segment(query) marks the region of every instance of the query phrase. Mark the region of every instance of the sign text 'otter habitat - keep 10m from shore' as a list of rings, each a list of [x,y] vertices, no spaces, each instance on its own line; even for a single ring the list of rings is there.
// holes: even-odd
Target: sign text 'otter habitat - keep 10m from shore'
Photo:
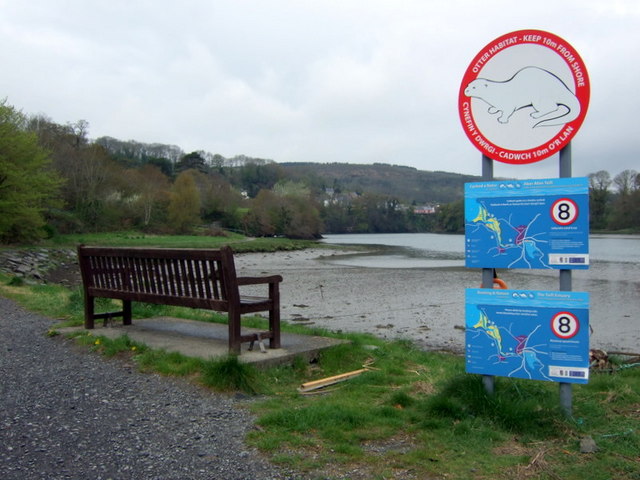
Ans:
[[[590,95],[590,85],[586,68],[581,58],[572,46],[556,35],[538,30],[521,30],[504,35],[485,46],[476,56],[467,69],[460,88],[458,104],[460,118],[465,132],[474,146],[490,159],[512,164],[527,164],[542,160],[558,152],[567,145],[577,132],[586,116]]]

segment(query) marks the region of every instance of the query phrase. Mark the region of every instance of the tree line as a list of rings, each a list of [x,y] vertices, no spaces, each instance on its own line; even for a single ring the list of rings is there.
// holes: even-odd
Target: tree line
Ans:
[[[3,216],[0,225],[0,243],[25,242],[59,233],[99,232],[132,229],[160,233],[220,233],[221,229],[234,230],[252,236],[280,235],[295,238],[318,238],[325,232],[372,232],[423,231],[438,228],[438,222],[418,217],[402,205],[399,199],[387,195],[343,191],[333,181],[330,188],[317,178],[291,177],[284,168],[269,160],[239,156],[228,158],[202,151],[185,153],[178,146],[127,141],[104,137],[92,141],[88,139],[89,124],[84,120],[61,125],[42,115],[26,116],[5,102],[0,102],[0,207]]]
[[[82,121],[60,125],[43,115],[27,116],[0,100],[0,243],[28,242],[58,233],[78,233],[134,229],[152,233],[189,233],[220,234],[224,228],[252,236],[285,236],[293,238],[318,238],[324,233],[462,232],[464,228],[462,191],[457,200],[441,204],[432,215],[417,214],[415,202],[397,196],[363,189],[335,179],[323,178],[313,171],[292,173],[272,160],[239,156],[229,158],[203,151],[185,153],[175,145],[149,144],[103,137],[93,140],[88,139],[89,123]],[[638,208],[639,180],[637,172],[626,170],[612,179],[606,171],[590,175],[592,227],[599,229],[638,229],[640,222]]]
[[[589,175],[590,193],[590,230],[619,231],[625,231],[636,232],[640,231],[640,175],[637,171],[627,169],[612,177],[608,171],[602,170]]]

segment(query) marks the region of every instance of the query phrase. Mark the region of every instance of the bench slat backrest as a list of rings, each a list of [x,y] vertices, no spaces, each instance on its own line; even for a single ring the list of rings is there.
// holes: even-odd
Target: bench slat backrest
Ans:
[[[232,251],[228,246],[220,249],[188,249],[91,247],[79,246],[78,253],[84,285],[91,296],[103,296],[121,295],[141,301],[153,302],[160,299],[175,298],[174,304],[200,306],[215,305],[219,307],[230,300],[234,301],[239,296]]]

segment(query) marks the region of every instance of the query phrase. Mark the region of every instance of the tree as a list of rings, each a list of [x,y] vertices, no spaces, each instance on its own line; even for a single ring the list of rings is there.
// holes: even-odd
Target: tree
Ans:
[[[588,175],[590,186],[590,228],[595,229],[601,229],[606,228],[607,224],[608,204],[610,194],[608,189],[611,183],[610,175],[607,171],[602,170]]]
[[[611,212],[608,224],[608,228],[615,230],[628,229],[636,229],[640,228],[640,205],[638,201],[640,198],[640,192],[638,183],[639,177],[638,173],[633,170],[625,170],[615,176],[613,180],[617,188],[617,196],[611,206]]]
[[[637,187],[637,183],[638,173],[634,170],[624,170],[614,177],[613,181],[617,187],[618,192],[621,196],[625,196],[629,194]]]
[[[283,175],[280,167],[273,163],[261,163],[255,159],[239,168],[240,179],[239,184],[248,194],[248,196],[252,198],[256,196],[260,190],[267,189],[271,189]]]
[[[446,233],[462,233],[464,230],[464,204],[463,200],[458,200],[458,201],[442,205],[438,209],[436,215],[436,225],[439,230]]]
[[[158,168],[162,173],[168,177],[173,177],[174,169],[174,165],[169,159],[161,157],[149,157],[145,160],[147,160],[147,164],[152,165]]]
[[[159,203],[166,198],[169,187],[169,180],[165,174],[157,167],[151,164],[147,164],[136,170],[131,170],[127,172],[127,178],[130,183],[130,190],[132,195],[135,199],[135,205],[141,211],[142,223],[144,227],[148,227],[151,222],[153,213]]]
[[[205,163],[205,160],[201,154],[201,152],[191,152],[180,159],[175,168],[177,172],[185,171],[190,169],[197,170],[201,172],[206,173],[207,171],[207,167]]]
[[[194,179],[191,173],[187,171],[182,173],[177,177],[172,189],[170,196],[170,202],[168,208],[168,219],[170,227],[178,233],[190,233],[195,225],[201,223],[200,214],[200,196]]]
[[[44,236],[43,227],[45,223],[44,214],[48,208],[59,206],[57,195],[61,180],[50,168],[51,161],[49,155],[38,143],[37,136],[26,130],[26,118],[12,107],[7,105],[4,101],[0,101],[0,243],[28,242]]]
[[[259,236],[273,236],[276,232],[275,223],[272,212],[278,210],[278,203],[277,196],[269,190],[262,189],[251,202],[252,207],[243,219],[243,221],[246,235]]]
[[[52,165],[65,182],[61,190],[62,198],[79,223],[94,230],[110,229],[119,224],[120,206],[117,201],[125,178],[124,169],[117,163],[111,159],[106,149],[98,144],[89,142],[87,138],[89,123],[83,120],[64,126],[58,125],[41,116],[30,118],[29,129],[37,134],[41,144],[51,152]]]
[[[262,189],[251,202],[252,208],[244,219],[245,230],[249,234],[257,236],[283,235],[289,238],[301,238],[308,239],[319,238],[322,225],[319,212],[311,198],[306,187],[295,182],[285,182],[273,191]]]
[[[337,202],[327,202],[321,210],[322,219],[324,223],[325,233],[340,233],[349,232],[351,227],[350,218],[348,214],[348,207],[350,206]]]
[[[236,190],[231,185],[223,176],[217,173],[213,173],[205,174],[194,170],[190,170],[198,189],[200,195],[202,216],[204,220],[214,222],[220,222],[223,227],[232,228],[238,228],[241,226],[238,212],[243,201],[242,195]]]
[[[290,238],[301,238],[308,239],[319,238],[322,227],[322,223],[320,216],[319,209],[314,201],[309,188],[303,182],[285,181],[280,181],[274,186],[273,191],[280,199],[281,205],[278,218],[279,220],[278,227],[284,235]]]
[[[184,156],[184,152],[178,146],[155,143],[149,144],[138,142],[132,140],[126,141],[119,140],[112,137],[105,136],[97,138],[94,143],[99,145],[106,149],[110,156],[116,161],[127,167],[138,167],[147,163],[151,163],[157,166],[168,176],[173,176],[174,165]]]

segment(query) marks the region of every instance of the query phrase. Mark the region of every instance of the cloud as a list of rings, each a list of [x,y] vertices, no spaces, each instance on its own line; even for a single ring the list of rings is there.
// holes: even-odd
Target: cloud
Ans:
[[[205,150],[227,156],[243,154],[281,161],[348,162],[357,163],[381,162],[473,174],[480,173],[480,153],[471,146],[461,129],[456,103],[462,75],[471,59],[486,43],[507,32],[525,28],[545,29],[567,39],[583,56],[591,76],[592,99],[588,117],[574,141],[574,173],[580,176],[606,167],[613,175],[626,168],[640,169],[635,157],[639,147],[634,118],[640,102],[634,93],[640,69],[635,59],[640,38],[640,7],[636,1],[550,0],[528,3],[491,0],[476,2],[457,0],[447,2],[352,0],[318,2],[285,0],[261,1],[123,1],[35,0],[29,3],[0,0],[0,61],[4,69],[0,81],[0,96],[27,113],[45,113],[60,123],[88,120],[92,137],[104,136],[178,145],[186,151]],[[495,163],[497,176],[557,176],[557,159],[521,168]]]

